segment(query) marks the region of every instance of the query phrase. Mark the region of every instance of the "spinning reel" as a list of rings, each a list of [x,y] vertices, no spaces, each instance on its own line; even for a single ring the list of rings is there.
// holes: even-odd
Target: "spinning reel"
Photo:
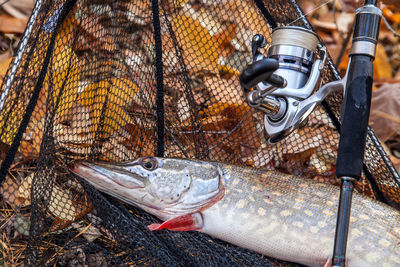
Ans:
[[[259,49],[265,47],[266,41],[262,35],[258,34],[253,37],[252,46],[253,63],[244,70],[240,77],[240,82],[246,93],[248,105],[265,113],[264,123],[269,143],[276,143],[291,133],[295,128],[304,123],[317,104],[333,91],[343,89],[343,82],[332,82],[316,91],[315,90],[319,85],[321,71],[324,66],[327,56],[326,48],[318,45],[319,41],[315,33],[303,28],[294,26],[278,27],[272,32],[272,42],[266,57],[260,53]]]

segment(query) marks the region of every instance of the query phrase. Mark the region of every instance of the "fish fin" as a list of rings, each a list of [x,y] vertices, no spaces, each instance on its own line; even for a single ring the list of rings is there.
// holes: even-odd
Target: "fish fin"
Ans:
[[[152,231],[157,230],[166,229],[174,231],[190,231],[199,230],[201,229],[203,225],[203,221],[202,216],[200,213],[196,212],[197,213],[192,213],[179,216],[166,221],[161,224],[157,223],[152,224],[147,227]]]

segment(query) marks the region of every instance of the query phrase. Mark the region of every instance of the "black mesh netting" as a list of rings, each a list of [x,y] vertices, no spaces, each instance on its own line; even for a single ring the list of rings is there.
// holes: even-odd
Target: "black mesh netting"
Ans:
[[[22,265],[35,266],[112,266],[116,265],[177,266],[293,266],[226,243],[197,232],[150,232],[145,226],[158,220],[142,211],[99,193],[92,187],[70,174],[67,167],[75,159],[126,161],[142,156],[156,155],[170,157],[203,159],[277,170],[335,184],[335,161],[338,139],[340,95],[331,97],[316,109],[306,124],[276,145],[268,145],[263,132],[263,115],[248,107],[238,80],[239,73],[251,60],[251,40],[254,34],[261,33],[270,39],[271,28],[284,25],[310,26],[294,0],[254,1],[228,1],[188,0],[184,1],[62,0],[38,1],[14,61],[3,83],[0,101],[0,138],[2,150],[6,151],[0,173],[4,179],[1,185],[1,245],[4,264],[8,266]],[[396,207],[400,204],[398,176],[373,133],[369,131],[363,179],[355,185],[358,191]],[[330,61],[324,71],[324,82],[340,78]]]

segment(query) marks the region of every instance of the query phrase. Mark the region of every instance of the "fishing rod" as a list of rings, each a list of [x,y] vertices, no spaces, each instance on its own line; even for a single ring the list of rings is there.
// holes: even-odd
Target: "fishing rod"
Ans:
[[[332,262],[333,267],[345,266],[345,259],[349,225],[353,187],[353,181],[360,180],[363,163],[371,101],[373,77],[373,62],[375,55],[382,12],[377,6],[377,0],[366,0],[364,5],[357,10],[352,42],[351,50],[349,55],[350,59],[347,71],[347,76],[344,99],[342,106],[343,111],[341,121],[341,127],[336,168],[336,175],[341,181],[341,186],[337,219],[334,248]]]
[[[264,124],[268,142],[275,143],[280,141],[305,122],[318,103],[322,102],[326,97],[334,92],[343,90],[344,94],[342,106],[340,136],[336,168],[336,174],[341,182],[332,263],[332,267],[345,267],[347,242],[353,190],[353,183],[361,178],[371,100],[373,76],[373,62],[375,55],[382,12],[377,6],[377,0],[366,0],[363,6],[356,11],[352,43],[346,75],[341,80],[329,82],[320,88],[321,72],[327,57],[327,52],[325,47],[319,43],[318,37],[313,31],[295,26],[276,27],[272,33],[272,41],[266,58],[260,51],[266,44],[266,40],[263,35],[258,34],[253,37],[252,46],[253,62],[240,74],[240,82],[246,94],[247,103],[252,107],[265,113]]]

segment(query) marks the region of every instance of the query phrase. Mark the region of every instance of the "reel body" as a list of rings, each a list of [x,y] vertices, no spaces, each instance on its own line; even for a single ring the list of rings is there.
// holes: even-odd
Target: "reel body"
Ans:
[[[256,34],[253,39],[253,63],[241,73],[240,81],[247,95],[247,101],[250,106],[265,113],[264,123],[269,143],[276,143],[292,132],[295,128],[304,123],[317,104],[333,91],[344,88],[342,82],[333,82],[313,93],[319,85],[321,71],[325,63],[327,55],[325,47],[319,46],[319,41],[315,32],[296,26],[277,27],[272,34],[272,42],[266,57],[257,51],[265,45],[265,37]]]

